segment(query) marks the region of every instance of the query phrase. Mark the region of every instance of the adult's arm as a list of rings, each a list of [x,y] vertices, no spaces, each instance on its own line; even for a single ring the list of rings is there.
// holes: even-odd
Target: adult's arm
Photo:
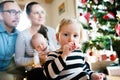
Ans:
[[[26,40],[27,38],[25,37],[29,36],[21,32],[20,34],[19,32],[19,34],[16,41],[15,55],[15,61],[18,65],[22,66],[26,66],[34,64],[33,63],[33,57],[25,57],[26,47],[26,43],[27,45]]]

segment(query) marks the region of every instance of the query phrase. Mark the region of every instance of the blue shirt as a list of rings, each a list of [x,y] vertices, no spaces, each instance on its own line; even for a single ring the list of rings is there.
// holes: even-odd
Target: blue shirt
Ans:
[[[14,53],[15,53],[15,46],[16,40],[18,33],[18,32],[15,28],[14,31],[11,33],[7,33],[6,29],[3,27],[1,23],[0,24],[0,71],[1,71],[5,70],[10,63]]]

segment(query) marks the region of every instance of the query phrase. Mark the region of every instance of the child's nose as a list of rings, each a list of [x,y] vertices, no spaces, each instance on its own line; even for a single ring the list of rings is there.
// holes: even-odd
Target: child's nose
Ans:
[[[74,41],[74,37],[72,36],[70,36],[69,41],[70,42]]]

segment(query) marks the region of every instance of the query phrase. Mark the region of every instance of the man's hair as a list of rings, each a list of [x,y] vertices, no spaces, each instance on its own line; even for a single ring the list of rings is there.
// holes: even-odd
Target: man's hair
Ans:
[[[4,5],[4,4],[9,2],[14,3],[16,1],[12,0],[8,0],[0,2],[0,12],[3,11]]]

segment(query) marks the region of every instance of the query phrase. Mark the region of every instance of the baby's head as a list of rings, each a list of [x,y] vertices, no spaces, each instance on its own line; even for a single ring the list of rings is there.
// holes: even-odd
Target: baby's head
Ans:
[[[33,48],[37,50],[38,52],[43,51],[47,48],[48,44],[46,39],[42,34],[38,33],[37,33],[33,35],[31,40],[31,44]]]

